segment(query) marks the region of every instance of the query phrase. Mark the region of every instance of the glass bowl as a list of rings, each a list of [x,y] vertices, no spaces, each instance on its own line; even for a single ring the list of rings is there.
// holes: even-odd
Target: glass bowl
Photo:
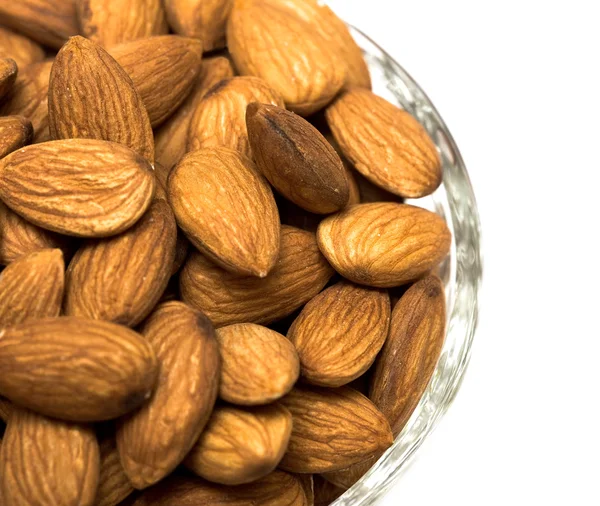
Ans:
[[[452,402],[459,388],[470,358],[470,352],[478,315],[478,296],[481,280],[480,223],[474,194],[460,153],[446,125],[427,96],[413,79],[394,59],[359,30],[350,27],[353,36],[362,50],[371,73],[374,93],[405,109],[418,119],[433,139],[441,156],[443,167],[443,184],[434,194],[428,197],[407,202],[436,212],[445,219],[453,237],[450,255],[440,267],[439,273],[445,285],[448,317],[446,338],[437,367],[425,392],[409,421],[390,448],[358,482],[335,501],[331,506],[364,506],[378,503],[398,478],[425,439],[435,427]]]

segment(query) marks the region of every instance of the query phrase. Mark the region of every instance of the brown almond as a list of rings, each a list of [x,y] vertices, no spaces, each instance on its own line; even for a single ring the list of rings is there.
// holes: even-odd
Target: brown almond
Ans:
[[[12,88],[16,80],[18,70],[16,62],[10,58],[0,58],[0,102],[8,95]]]
[[[106,140],[126,145],[150,161],[154,160],[153,136],[149,120],[142,99],[124,69],[100,46],[80,36],[76,36],[70,39],[61,49],[57,55],[52,68],[48,93],[48,109],[50,133],[54,139],[85,138]],[[103,111],[103,114],[90,114],[91,110]]]
[[[308,302],[289,330],[287,336],[297,349],[301,365],[301,373],[304,379],[312,384],[335,387],[346,384],[362,375],[373,363],[387,336],[391,312],[389,296],[386,291],[358,286],[346,281],[342,281],[326,289]]]
[[[91,427],[51,419],[21,408],[14,410],[8,424],[0,453],[0,496],[3,506],[38,505],[93,506],[99,475],[99,449],[95,434]]]
[[[0,117],[0,159],[12,152],[30,143],[33,138],[33,128],[31,122],[23,116],[8,116],[6,117]]]
[[[314,506],[328,506],[344,493],[344,489],[336,486],[322,478],[320,475],[314,475]]]
[[[278,320],[292,313],[320,292],[333,274],[333,270],[321,254],[317,246],[314,234],[284,225],[281,229],[280,254],[276,264],[268,276],[262,279],[232,274],[216,266],[205,257],[194,252],[189,257],[180,274],[180,289],[183,300],[205,312],[217,327],[244,322],[262,324],[267,324]]]
[[[189,151],[205,147],[224,146],[237,150],[250,158],[251,154],[246,123],[246,112],[248,104],[256,102],[283,106],[283,102],[279,94],[271,89],[263,80],[253,77],[234,77],[220,81],[207,91],[202,99],[198,103],[190,121],[187,149]]]
[[[389,287],[398,286],[414,280],[426,273],[444,259],[449,252],[451,241],[451,235],[443,219],[435,213],[411,205],[391,203],[370,203],[353,206],[322,221],[319,226],[317,236],[320,249],[337,272],[356,283],[379,287]]]
[[[252,161],[230,148],[218,147],[201,149],[187,154],[175,167],[169,176],[168,187],[169,199],[179,225],[193,245],[200,251],[222,267],[234,273],[265,277],[273,267],[278,257],[280,237],[279,215],[271,189],[267,181],[258,171]]]
[[[156,382],[158,370],[156,357],[149,344],[137,333],[125,327],[108,322],[72,317],[56,317],[33,320],[0,330],[0,369],[3,373],[0,377],[0,394],[14,402],[51,417],[76,421],[100,421],[118,417],[136,408],[150,397]]]
[[[281,222],[283,225],[287,225],[299,228],[310,232],[316,234],[318,227],[324,216],[308,212],[290,201],[276,194],[276,199],[278,206]]]
[[[43,48],[38,44],[29,38],[4,27],[0,26],[0,58],[12,58],[16,63],[19,68],[26,66],[30,64],[42,61],[45,55]]]
[[[229,59],[222,56],[216,56],[202,60],[199,74],[193,89],[185,101],[175,112],[155,133],[155,152],[156,160],[169,169],[179,161],[187,151],[187,138],[190,121],[198,103],[210,88],[222,80],[233,77],[235,72]]]
[[[393,202],[402,203],[402,198],[374,184],[357,171],[353,171],[352,174],[356,182],[358,188],[360,203],[385,202]]]
[[[84,36],[103,46],[107,47],[116,44],[168,33],[168,27],[164,10],[161,0],[75,0],[79,22]]]
[[[173,35],[163,35],[121,44],[109,48],[108,52],[129,75],[146,108],[152,127],[160,126],[183,102],[191,92],[200,71],[202,54],[202,41]]]
[[[271,88],[281,94],[286,105],[289,109],[306,116],[324,107],[342,87],[346,79],[346,65],[339,54],[313,26],[296,16],[290,16],[284,2],[266,2],[262,0],[239,0],[234,3],[227,26],[227,35],[228,47],[237,68],[242,75],[252,75],[264,79]]]
[[[0,397],[0,420],[7,422],[11,412],[12,412],[13,406],[11,402],[7,399]]]
[[[348,182],[342,162],[336,152],[318,130],[300,116],[279,107],[265,104],[252,103],[247,106],[246,120],[251,149],[258,167],[269,181],[283,196],[309,212],[324,214],[329,214],[345,207],[349,198],[349,189]]]
[[[154,201],[142,218],[132,227],[119,235],[103,239],[89,241],[80,248],[71,261],[67,272],[64,309],[66,315],[84,317],[109,321],[132,327],[136,325],[146,317],[157,303],[166,287],[171,274],[174,259],[177,229],[172,211],[166,201],[159,199]]]
[[[315,501],[314,492],[314,482],[312,474],[296,474],[295,476],[300,482],[304,492],[307,502],[307,506],[314,506],[314,499]]]
[[[445,336],[446,315],[444,286],[437,276],[430,275],[411,286],[393,309],[389,336],[377,360],[371,383],[369,397],[381,410],[389,421],[395,437],[401,432],[421,398],[435,369],[443,344]],[[401,363],[397,357],[402,357]]]
[[[280,464],[280,468],[291,472],[304,473],[318,473],[339,470],[361,461],[391,445],[393,441],[391,430],[385,417],[369,399],[353,389],[346,387],[331,389],[297,387],[280,402],[292,412],[293,427],[287,452]]]
[[[279,333],[265,327],[250,323],[228,325],[219,329],[217,335],[223,366],[219,394],[223,400],[240,405],[251,405],[266,404],[278,399],[288,393],[292,388],[299,376],[299,364],[298,355],[292,343]]]
[[[58,249],[48,249],[31,253],[16,260],[5,268],[0,275],[0,327],[5,327],[26,321],[46,317],[58,316],[61,308],[64,285],[64,264],[62,252]]]
[[[327,108],[326,117],[333,134],[344,154],[358,171],[374,183],[389,191],[402,197],[417,198],[431,194],[442,182],[441,161],[434,144],[426,131],[412,115],[366,89],[355,88],[346,92]]]
[[[341,470],[324,473],[320,473],[324,479],[343,490],[346,490],[354,485],[378,460],[384,452],[383,450],[365,460],[352,465],[347,468]]]
[[[343,165],[349,188],[349,198],[347,203],[347,207],[360,203],[361,199],[360,188],[356,177],[356,173],[352,171],[348,164],[345,160],[341,160]]]
[[[69,139],[32,145],[14,152],[0,160],[0,197],[7,206],[31,222],[46,229],[69,235],[85,237],[103,237],[117,234],[132,226],[143,214],[151,203],[156,183],[148,162],[127,147],[106,141],[86,139]]]
[[[159,305],[142,327],[141,333],[156,352],[160,368],[158,386],[150,401],[120,422],[117,432],[117,443],[122,463],[131,482],[138,489],[146,488],[164,478],[183,460],[197,440],[209,419],[217,396],[220,374],[220,357],[213,326],[206,316],[180,302],[172,301]]]
[[[119,504],[132,493],[134,489],[124,471],[115,442],[114,437],[107,437],[99,444],[100,456],[100,467],[98,484],[94,506],[115,506]]]

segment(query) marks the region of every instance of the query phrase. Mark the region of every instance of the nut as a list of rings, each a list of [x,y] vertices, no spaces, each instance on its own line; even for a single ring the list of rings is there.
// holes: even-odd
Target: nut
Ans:
[[[6,117],[0,117],[0,159],[12,152],[30,143],[33,138],[33,128],[30,121],[21,116],[8,116]]]

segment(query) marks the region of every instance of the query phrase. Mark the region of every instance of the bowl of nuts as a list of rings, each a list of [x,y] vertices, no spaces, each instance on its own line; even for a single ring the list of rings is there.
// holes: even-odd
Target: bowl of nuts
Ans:
[[[0,503],[4,505],[194,505],[341,506],[374,504],[384,496],[452,402],[467,366],[476,323],[481,272],[479,217],[463,160],[444,122],[420,87],[387,53],[316,0],[128,0],[128,9],[115,0],[27,1],[0,5],[0,264],[5,266],[0,274]]]

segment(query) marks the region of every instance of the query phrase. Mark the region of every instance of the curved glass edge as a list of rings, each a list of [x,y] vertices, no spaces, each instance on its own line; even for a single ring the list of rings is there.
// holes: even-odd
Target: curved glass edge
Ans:
[[[443,184],[432,196],[410,202],[434,211],[444,217],[453,235],[453,243],[449,257],[440,267],[439,272],[445,284],[448,310],[447,334],[439,361],[428,387],[409,421],[392,446],[358,482],[334,502],[331,506],[369,506],[377,503],[397,480],[425,439],[433,430],[454,399],[464,376],[468,363],[478,315],[478,297],[482,275],[480,243],[480,225],[475,196],[461,155],[447,127],[430,100],[408,73],[381,48],[356,28],[350,27],[353,36],[362,50],[371,72],[374,92],[413,114],[427,130],[438,147],[443,163]]]

